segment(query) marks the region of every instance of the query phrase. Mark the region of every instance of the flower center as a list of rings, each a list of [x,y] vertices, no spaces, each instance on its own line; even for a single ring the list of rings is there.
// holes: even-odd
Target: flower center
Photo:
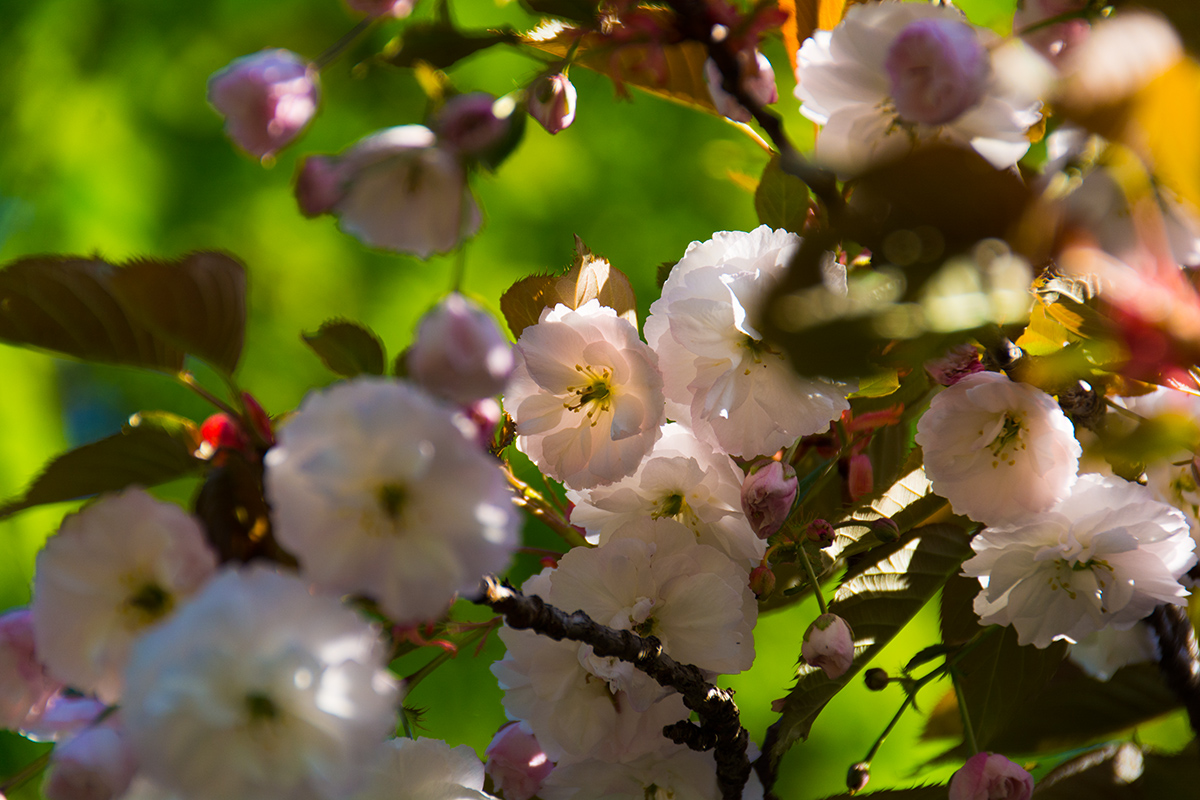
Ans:
[[[999,466],[1001,461],[1005,461],[1010,466],[1015,464],[1014,453],[1009,449],[1011,445],[1013,450],[1026,450],[1026,444],[1021,439],[1021,434],[1024,429],[1022,424],[1023,419],[1007,412],[1000,432],[987,447],[995,458],[992,465],[994,468]]]
[[[1064,559],[1058,559],[1055,564],[1055,570],[1048,580],[1052,591],[1063,590],[1071,600],[1077,600],[1078,592],[1072,588],[1072,573],[1091,571],[1094,575],[1098,589],[1099,598],[1103,604],[1103,590],[1108,587],[1108,583],[1115,575],[1113,568],[1108,562],[1102,559],[1090,558],[1085,561],[1076,561]],[[1107,613],[1107,609],[1101,607],[1102,612]]]
[[[130,595],[125,604],[131,615],[135,617],[139,625],[145,625],[155,621],[169,613],[173,606],[173,596],[155,582],[147,582]]]
[[[615,393],[612,381],[612,370],[607,367],[599,367],[576,365],[576,369],[584,379],[584,383],[567,387],[567,393],[574,395],[574,401],[563,404],[565,408],[577,412],[582,410],[593,426],[597,425],[599,415],[609,410],[613,404]]]
[[[644,800],[673,800],[675,793],[668,788],[659,786],[656,784],[652,783],[644,787]]]
[[[252,723],[263,722],[271,722],[279,718],[279,709],[270,697],[262,692],[248,692],[244,699],[246,711]]]
[[[396,522],[403,511],[408,495],[406,487],[400,484],[393,483],[381,485],[377,491],[377,498],[384,512],[391,521]]]
[[[652,513],[651,517],[655,519],[666,518],[678,518],[680,514],[687,509],[687,505],[684,496],[678,493],[674,493],[665,497],[660,505],[658,510]]]

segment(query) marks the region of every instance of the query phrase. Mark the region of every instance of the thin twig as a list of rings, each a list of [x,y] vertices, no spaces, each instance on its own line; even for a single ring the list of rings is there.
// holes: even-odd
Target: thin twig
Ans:
[[[677,662],[662,652],[661,642],[655,637],[642,637],[630,631],[614,629],[594,621],[581,611],[568,613],[546,603],[538,595],[527,596],[503,584],[494,576],[485,576],[481,585],[482,597],[474,600],[502,614],[510,628],[532,630],[557,641],[566,639],[591,645],[596,656],[613,657],[632,664],[664,686],[679,691],[687,707],[698,714],[699,726],[685,721],[666,726],[663,733],[678,743],[697,749],[714,751],[718,783],[724,800],[739,800],[751,770],[746,750],[749,739],[747,730],[741,726],[739,712],[730,692],[708,683],[697,667]]]

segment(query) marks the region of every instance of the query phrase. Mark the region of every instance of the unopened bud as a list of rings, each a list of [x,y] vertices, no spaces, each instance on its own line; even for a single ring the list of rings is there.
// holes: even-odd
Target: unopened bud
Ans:
[[[407,353],[406,361],[409,377],[432,394],[458,403],[467,404],[497,395],[503,391],[515,365],[512,347],[492,316],[482,308],[459,293],[452,293],[425,315],[419,323],[416,340]]]
[[[854,651],[853,631],[844,619],[834,614],[825,613],[821,615],[810,625],[803,638],[801,655],[803,659],[808,665],[822,669],[830,680],[839,678],[849,669],[853,661]]]
[[[338,160],[327,156],[312,155],[305,158],[297,174],[295,190],[298,205],[303,215],[311,218],[332,212],[344,196],[345,175]]]
[[[0,726],[17,731],[42,715],[55,693],[62,688],[62,684],[48,674],[37,658],[31,611],[27,608],[18,608],[0,615]]]
[[[272,424],[269,416],[265,410],[251,394],[243,391],[242,396],[247,418],[249,422],[265,444],[274,445],[274,435],[272,429]]]
[[[809,540],[817,544],[822,548],[828,547],[834,542],[835,536],[835,532],[832,526],[827,520],[821,519],[817,519],[810,522],[806,529],[806,535]]]
[[[886,688],[890,681],[888,674],[885,670],[878,668],[872,668],[867,670],[864,676],[864,681],[867,688],[872,691],[880,691]]]
[[[513,723],[501,728],[486,749],[486,773],[491,776],[495,788],[502,793],[505,800],[528,800],[540,791],[542,783],[553,770],[555,765],[543,750],[536,738],[522,723]]]
[[[529,113],[547,132],[553,135],[567,128],[573,123],[577,100],[577,91],[564,73],[557,73],[552,75],[544,75],[535,80],[529,89],[527,105]]]
[[[388,16],[399,19],[410,15],[417,0],[346,0],[348,7],[354,10],[372,17],[379,17]]]
[[[1029,800],[1034,790],[1034,781],[1030,773],[1002,755],[985,752],[980,752],[968,759],[964,766],[951,777],[948,788],[950,800],[973,800],[980,798],[1003,800]]]
[[[894,541],[899,538],[900,532],[898,524],[892,519],[888,517],[882,517],[872,521],[870,526],[872,531],[880,542],[889,542]]]
[[[261,158],[269,157],[296,138],[311,121],[316,112],[318,103],[317,72],[309,63],[294,53],[281,49],[272,49],[238,58],[208,80],[208,101],[226,120],[226,133],[235,144],[250,155]]]
[[[222,450],[234,450],[245,451],[249,445],[249,440],[239,423],[227,414],[219,413],[211,416],[201,425],[200,432],[201,442],[196,454],[199,458],[210,459]]]
[[[750,588],[759,599],[767,597],[774,591],[776,584],[776,579],[770,567],[764,564],[754,568],[750,574],[749,581]]]
[[[777,532],[790,513],[798,491],[798,483],[795,471],[790,465],[769,459],[763,459],[752,465],[743,482],[741,498],[742,509],[755,532],[762,540]]]
[[[856,501],[871,494],[874,488],[872,463],[866,454],[858,454],[850,457],[848,468],[847,488],[851,501]]]
[[[451,97],[434,117],[431,126],[441,141],[459,153],[477,160],[494,170],[515,147],[523,130],[524,113],[515,113],[515,102],[510,95],[498,98],[481,91]]]
[[[752,55],[749,51],[739,51],[737,57],[741,86],[746,93],[761,105],[769,105],[778,101],[778,92],[772,67],[769,61],[762,53],[755,50]],[[723,115],[738,122],[750,122],[753,117],[750,111],[740,104],[734,96],[724,90],[722,73],[712,58],[705,62],[705,77],[709,92],[717,111]]]
[[[860,762],[851,766],[847,775],[847,787],[852,794],[856,793],[865,788],[869,781],[870,775],[870,765],[866,762]]]
[[[975,346],[968,344],[953,346],[943,356],[926,362],[924,368],[932,379],[943,386],[951,386],[971,374],[983,371],[985,368],[981,360],[979,351]]]
[[[136,759],[122,730],[114,722],[107,721],[82,730],[77,736],[57,745],[52,754],[48,773],[42,790],[47,800],[110,800],[123,795],[131,784],[136,768]]]

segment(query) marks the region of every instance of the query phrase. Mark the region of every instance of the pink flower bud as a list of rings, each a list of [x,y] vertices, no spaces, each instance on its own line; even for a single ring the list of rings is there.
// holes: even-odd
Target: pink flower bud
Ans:
[[[315,155],[305,158],[297,174],[295,191],[299,207],[303,215],[310,218],[332,212],[335,207],[343,198],[345,177],[338,161],[332,157]]]
[[[501,792],[506,800],[527,800],[537,794],[543,782],[553,770],[555,765],[543,751],[534,735],[526,729],[522,723],[512,723],[499,730],[486,750],[485,770],[491,777],[496,789]]]
[[[242,392],[242,398],[248,420],[264,443],[269,445],[274,444],[274,437],[270,417],[258,401],[249,392]]]
[[[865,454],[858,454],[850,457],[848,466],[847,489],[852,501],[856,501],[870,494],[873,490],[873,467],[869,457]]]
[[[808,665],[822,669],[830,679],[836,679],[845,673],[852,664],[854,653],[853,633],[845,620],[836,615],[827,613],[820,616],[811,624],[804,636],[802,644],[802,658]]]
[[[870,778],[870,764],[866,762],[859,762],[850,767],[847,774],[847,787],[852,794],[858,793],[864,789],[868,783]]]
[[[373,17],[390,16],[399,19],[409,16],[417,0],[346,0],[348,8]]]
[[[952,777],[949,783],[949,800],[1030,800],[1034,787],[1033,777],[1028,772],[1002,755],[980,752],[970,758]]]
[[[504,113],[504,97],[500,100],[489,94],[481,92],[475,92],[455,96],[449,99],[436,115],[431,126],[442,141],[465,155],[477,157],[501,145],[509,135],[512,123],[511,108]]]
[[[881,542],[889,542],[894,541],[899,538],[900,532],[899,526],[891,517],[881,517],[871,522],[870,527],[871,530]]]
[[[529,114],[549,133],[553,135],[569,127],[574,121],[577,97],[576,89],[564,73],[557,73],[552,75],[543,75],[536,79],[529,89],[527,104]]]
[[[497,429],[503,413],[499,403],[494,398],[488,397],[461,407],[453,414],[453,422],[466,438],[475,442],[481,449],[488,450],[493,444]]]
[[[951,348],[941,357],[926,362],[924,366],[926,371],[934,381],[944,386],[951,386],[969,375],[986,370],[980,359],[979,351],[974,345],[962,344]]]
[[[226,133],[236,145],[251,155],[261,158],[269,157],[296,138],[309,123],[315,114],[318,103],[317,73],[307,61],[287,50],[276,49],[263,51],[237,59],[210,78],[208,85],[208,100],[217,111],[226,118]]]
[[[106,722],[85,729],[76,736],[57,745],[52,755],[43,793],[47,800],[106,800],[123,795],[132,781],[137,768],[136,759],[122,730],[111,716]]]
[[[752,465],[743,482],[741,498],[742,509],[755,532],[762,540],[777,532],[790,513],[798,491],[798,484],[795,470],[789,465],[769,459],[763,459]]]
[[[746,93],[762,105],[769,105],[778,101],[778,93],[773,69],[768,59],[760,52],[755,50],[752,59],[748,51],[740,51],[737,55],[740,72],[741,84]],[[715,62],[710,58],[705,64],[705,77],[711,98],[719,113],[738,122],[749,122],[753,118],[751,112],[740,104],[734,97],[722,88],[723,76]]]
[[[0,617],[0,727],[18,730],[40,717],[56,692],[62,688],[62,684],[48,675],[37,659],[30,611],[26,607],[7,612]]]
[[[776,579],[771,569],[768,565],[764,564],[756,567],[751,571],[749,578],[749,584],[751,589],[758,598],[763,598],[768,596],[773,592],[776,585]]]
[[[815,519],[806,527],[806,537],[811,541],[817,544],[822,548],[827,547],[833,543],[835,539],[835,532],[833,527],[827,520],[821,519]]]
[[[893,41],[886,56],[885,67],[891,83],[891,94],[900,117],[907,122],[941,126],[954,120],[981,100],[987,88],[991,74],[990,60],[974,29],[969,24],[946,18],[921,18],[907,25]]]
[[[514,367],[514,358],[511,345],[492,316],[477,304],[454,292],[427,313],[420,321],[415,342],[409,350],[406,359],[409,377],[431,393],[458,403],[466,404],[502,393]]]
[[[1061,58],[1065,53],[1083,41],[1088,35],[1091,26],[1087,19],[1081,18],[1072,19],[1041,27],[1022,35],[1023,31],[1045,21],[1084,9],[1089,0],[1026,0],[1016,9],[1013,26],[1014,33],[1021,36],[1030,46],[1051,59]]]

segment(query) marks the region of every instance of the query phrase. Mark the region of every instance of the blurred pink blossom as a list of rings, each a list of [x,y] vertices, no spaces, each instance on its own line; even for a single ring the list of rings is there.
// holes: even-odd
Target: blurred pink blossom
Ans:
[[[1028,772],[1002,755],[985,752],[980,752],[971,757],[958,772],[953,775],[949,784],[949,800],[1030,800],[1034,787],[1033,777]]]
[[[236,145],[249,154],[261,158],[269,157],[295,139],[311,121],[317,110],[319,95],[317,73],[311,64],[294,53],[281,49],[272,49],[239,58],[210,78],[208,85],[208,101],[226,120],[226,132]]]

